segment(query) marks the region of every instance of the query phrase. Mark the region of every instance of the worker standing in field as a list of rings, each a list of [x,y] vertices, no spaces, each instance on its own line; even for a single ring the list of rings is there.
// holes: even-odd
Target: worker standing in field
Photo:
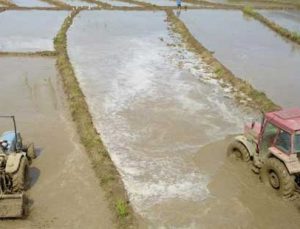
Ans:
[[[176,7],[181,9],[181,0],[176,0],[177,5],[178,6]]]

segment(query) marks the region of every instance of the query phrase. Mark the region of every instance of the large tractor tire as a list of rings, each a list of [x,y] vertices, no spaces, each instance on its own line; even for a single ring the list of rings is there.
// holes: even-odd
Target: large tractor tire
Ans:
[[[34,143],[30,143],[29,145],[28,143],[27,150],[27,157],[31,159],[29,160],[32,160],[36,158],[37,157],[36,154],[34,146]]]
[[[295,190],[295,183],[293,177],[294,176],[291,176],[287,170],[286,166],[279,160],[275,158],[268,158],[262,167],[260,171],[260,176],[262,181],[269,186],[276,190],[277,190],[278,194],[284,197],[288,197],[292,196]]]
[[[228,147],[227,152],[227,154],[229,157],[233,157],[240,160],[247,162],[250,160],[250,155],[246,147],[240,142],[235,140],[235,141],[231,143]]]
[[[37,157],[34,145],[34,143],[27,143],[29,144],[24,144],[23,147],[23,151],[26,152],[26,155],[28,159],[30,165],[32,163],[33,159],[35,159]]]
[[[20,164],[18,170],[13,174],[12,179],[12,188],[13,192],[21,192],[26,190],[28,175],[28,161],[26,157],[22,157],[20,161]]]

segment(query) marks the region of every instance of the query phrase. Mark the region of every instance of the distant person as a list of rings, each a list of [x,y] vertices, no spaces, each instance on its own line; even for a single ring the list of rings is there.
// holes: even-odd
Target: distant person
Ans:
[[[181,9],[181,0],[176,0],[177,6],[177,8]]]

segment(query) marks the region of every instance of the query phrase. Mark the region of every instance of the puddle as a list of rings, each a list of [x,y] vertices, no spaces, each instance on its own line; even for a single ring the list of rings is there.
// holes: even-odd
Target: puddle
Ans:
[[[74,22],[68,33],[69,55],[82,89],[85,95],[96,126],[113,160],[121,174],[134,209],[153,225],[183,226],[176,220],[172,220],[162,223],[162,219],[170,219],[177,212],[184,212],[181,202],[186,203],[185,207],[206,199],[211,195],[207,187],[210,175],[189,161],[199,150],[202,146],[214,140],[221,138],[230,133],[235,133],[241,131],[245,115],[235,108],[230,99],[226,98],[222,89],[210,78],[210,74],[204,70],[204,65],[192,54],[177,46],[179,39],[170,35],[165,22],[166,16],[164,12],[134,12],[101,11],[97,12],[81,12]],[[189,224],[194,221],[194,215],[184,215],[180,218]],[[172,208],[165,212],[156,210],[168,207],[171,202]]]
[[[118,1],[110,0],[102,0],[97,2],[100,2],[109,4],[113,6],[117,6],[124,7],[122,6],[127,7],[134,7],[138,6],[138,5],[131,3]]]
[[[42,1],[36,0],[11,0],[11,2],[19,6],[24,7],[54,7],[54,6]]]
[[[298,79],[300,75],[300,46],[281,38],[281,37],[256,20],[246,17],[239,11],[209,10],[191,10],[186,12],[182,12],[180,17],[187,26],[191,32],[205,47],[214,52],[214,56],[228,68],[237,76],[249,82],[259,90],[263,91],[276,103],[284,107],[299,106],[300,89],[300,80]],[[234,24],[235,30],[231,29]]]
[[[71,6],[79,6],[77,7],[82,6],[87,6],[96,7],[97,5],[98,4],[86,2],[78,0],[58,0],[60,1],[67,4]]]
[[[12,52],[47,51],[54,51],[53,39],[56,35],[60,28],[64,20],[68,16],[68,12],[64,11],[40,11],[36,10],[24,11],[19,11],[11,10],[0,13],[0,51]]]
[[[264,10],[260,10],[259,13],[260,13],[264,16],[270,20],[275,22],[277,24],[291,31],[292,32],[296,32],[300,33],[300,12],[298,11],[294,11],[290,10],[288,11],[278,11]]]

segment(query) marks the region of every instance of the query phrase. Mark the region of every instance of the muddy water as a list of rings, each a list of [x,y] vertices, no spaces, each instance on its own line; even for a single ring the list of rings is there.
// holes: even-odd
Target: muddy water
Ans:
[[[212,174],[211,181],[208,186],[211,193],[210,197],[204,201],[196,204],[188,209],[184,214],[196,214],[197,222],[205,228],[262,228],[299,228],[300,220],[300,199],[292,201],[287,200],[283,200],[277,196],[274,192],[264,185],[259,182],[259,177],[251,171],[250,166],[241,162],[231,161],[225,158],[224,150],[228,145],[232,138],[227,138],[207,145],[200,150],[198,154],[193,158],[193,162],[208,173]]]
[[[135,211],[140,214],[155,228],[159,226],[180,227],[192,227],[195,222],[198,227],[197,214],[202,210],[197,208],[195,213],[191,212],[189,208],[201,203],[212,195],[207,186],[212,176],[192,161],[194,157],[202,146],[210,142],[241,130],[244,114],[237,110],[217,83],[211,80],[209,73],[204,70],[204,65],[194,56],[179,46],[177,38],[169,34],[165,21],[166,15],[162,12],[133,12],[101,11],[99,12],[83,12],[76,18],[68,34],[68,44],[70,58],[83,91],[85,95],[96,126],[108,149],[113,160],[121,174]]]
[[[293,32],[297,32],[300,33],[300,12],[298,11],[276,11],[266,10],[263,10],[259,11],[262,15],[273,21],[279,25],[283,27],[288,29]]]
[[[12,0],[11,2],[19,6],[26,7],[50,7],[54,5],[51,5],[45,2],[37,0]]]
[[[0,13],[0,51],[13,52],[43,51],[50,51],[54,50],[53,39],[56,35],[60,27],[64,20],[68,15],[68,11],[40,11],[36,10],[28,11],[19,11],[11,10]]]
[[[84,151],[78,143],[78,138],[69,117],[57,72],[55,68],[55,59],[35,58],[6,58],[0,57],[0,93],[0,108],[1,114],[15,114],[18,127],[25,141],[34,141],[38,151],[38,158],[34,160],[30,169],[31,187],[27,193],[30,199],[29,210],[29,217],[23,220],[0,221],[0,229],[21,228],[100,228],[112,228],[110,213],[107,209],[103,194],[99,187],[86,155]],[[0,132],[7,130],[4,120],[0,120]]]
[[[251,83],[258,89],[265,92],[276,103],[286,107],[293,106],[300,106],[299,96],[300,98],[300,82],[299,78],[300,74],[300,46],[283,39],[259,22],[253,19],[245,17],[238,11],[227,11],[219,10],[215,11],[209,10],[191,10],[193,11],[182,12],[180,17],[184,21],[191,32],[205,47],[214,52],[214,56],[233,72],[237,76]]]
[[[89,6],[94,7],[92,6],[97,6],[97,4],[93,3],[86,2],[78,0],[58,0],[60,1],[67,4],[71,6],[79,6],[77,7],[82,6]]]

